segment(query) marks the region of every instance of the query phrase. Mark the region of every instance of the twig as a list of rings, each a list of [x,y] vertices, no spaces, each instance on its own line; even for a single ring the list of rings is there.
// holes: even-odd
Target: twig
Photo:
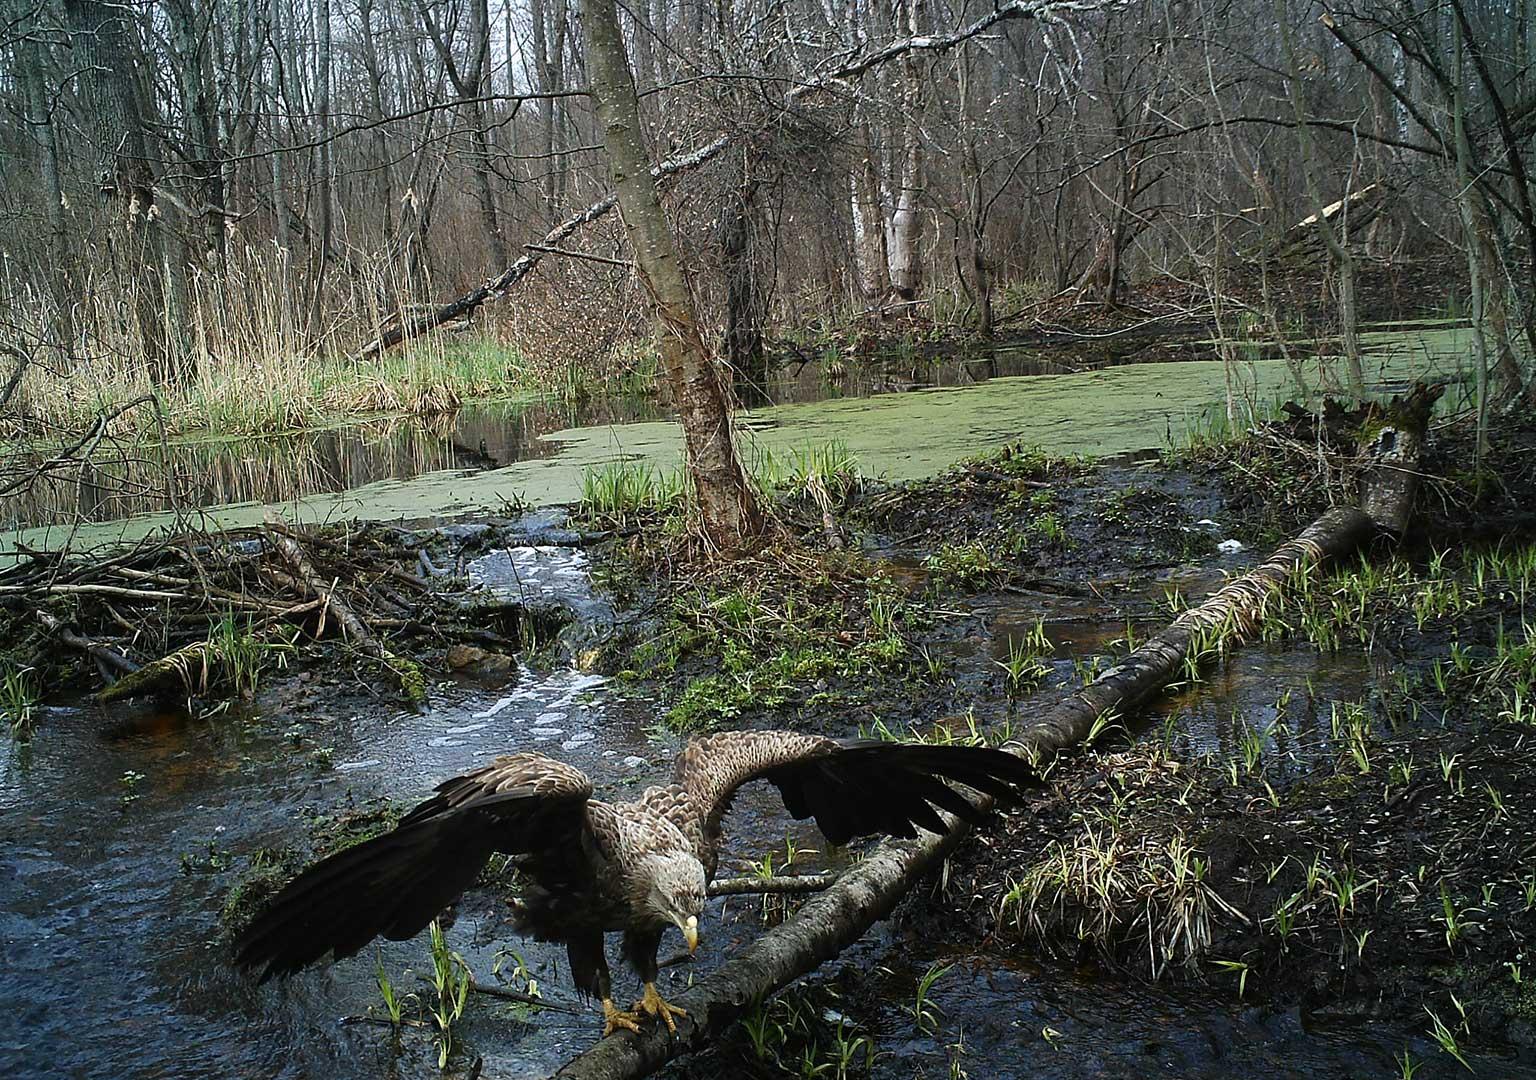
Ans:
[[[709,883],[707,892],[710,897],[740,895],[763,894],[779,895],[825,891],[836,879],[837,875],[830,873],[765,877],[751,876],[717,879]]]

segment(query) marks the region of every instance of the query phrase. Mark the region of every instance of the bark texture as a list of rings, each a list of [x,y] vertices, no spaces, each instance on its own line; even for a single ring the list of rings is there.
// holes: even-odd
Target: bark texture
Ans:
[[[737,458],[732,438],[730,405],[716,365],[695,318],[692,299],[674,239],[659,200],[640,123],[638,103],[613,0],[588,0],[583,16],[594,107],[603,135],[618,204],[633,255],[662,327],[661,353],[684,433],[687,465],[697,495],[704,532],[717,547],[730,550],[761,530],[763,522],[757,501]]]
[[[1123,713],[1154,695],[1178,673],[1193,642],[1237,641],[1261,622],[1264,610],[1295,577],[1312,572],[1326,560],[1346,555],[1381,532],[1397,536],[1408,519],[1416,489],[1416,467],[1429,411],[1443,388],[1418,386],[1405,402],[1395,403],[1365,449],[1371,455],[1361,478],[1359,507],[1336,506],[1277,549],[1265,563],[1223,587],[1084,688],[1044,711],[1008,749],[1036,761],[1084,740],[1099,717],[1111,708]],[[658,1024],[640,1033],[608,1036],[556,1073],[561,1080],[631,1080],[648,1075],[676,1056],[699,1049],[741,1017],[755,1001],[773,993],[832,958],[890,912],[917,882],[958,844],[969,829],[951,819],[949,834],[879,845],[824,892],[808,901],[793,918],[764,935],[673,1001],[688,1011],[673,1036]]]

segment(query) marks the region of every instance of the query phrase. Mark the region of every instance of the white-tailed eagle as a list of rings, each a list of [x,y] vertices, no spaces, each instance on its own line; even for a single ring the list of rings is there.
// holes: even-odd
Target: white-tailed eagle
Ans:
[[[974,824],[982,814],[952,782],[1010,803],[1038,777],[1023,760],[997,749],[826,738],[781,730],[719,733],[694,740],[679,754],[670,783],[649,787],[631,802],[596,801],[591,780],[572,766],[536,753],[514,753],[440,785],[433,796],[403,817],[394,830],[327,857],[286,885],[236,942],[237,964],[262,970],[262,978],[290,974],[326,956],[351,957],[379,935],[398,941],[416,934],[472,884],[494,852],[515,857],[528,888],[517,907],[517,930],[538,939],[565,943],[575,983],[602,1003],[605,1035],[619,1027],[637,1031],[643,1013],[673,1026],[679,1010],[662,999],[656,988],[658,947],[665,928],[677,926],[691,951],[697,944],[707,886],[719,864],[723,819],[741,785],[762,778],[774,783],[794,819],[812,818],[833,845],[867,834],[911,838],[919,828],[941,833],[947,829],[939,810]],[[624,952],[645,986],[632,1012],[614,1006],[603,935],[622,931]]]

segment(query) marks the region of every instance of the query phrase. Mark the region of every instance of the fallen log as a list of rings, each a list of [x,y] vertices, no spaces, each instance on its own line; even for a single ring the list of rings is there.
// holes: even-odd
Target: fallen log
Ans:
[[[173,687],[179,687],[191,698],[206,693],[224,659],[216,645],[209,641],[196,641],[149,662],[130,673],[126,673],[96,694],[96,700],[101,703],[110,703],[149,693],[164,694]]]
[[[335,617],[347,639],[366,655],[377,661],[392,677],[409,704],[416,709],[423,708],[426,696],[426,684],[424,675],[415,663],[395,655],[377,639],[342,596],[318,575],[297,540],[278,522],[271,522],[267,534],[270,542],[283,556],[306,591],[323,602],[322,620],[328,612]]]
[[[1363,463],[1356,506],[1335,506],[1274,552],[1262,565],[1231,581],[1086,686],[1043,712],[1008,749],[1037,762],[1086,739],[1102,716],[1113,710],[1123,715],[1161,690],[1182,671],[1185,657],[1236,642],[1262,622],[1266,608],[1291,583],[1328,561],[1347,555],[1377,535],[1399,538],[1416,492],[1417,466],[1430,412],[1444,387],[1419,385],[1403,400],[1394,400],[1362,449]],[[675,1035],[660,1024],[607,1036],[554,1074],[563,1080],[639,1080],[675,1057],[702,1048],[760,1001],[839,954],[894,907],[970,830],[948,818],[948,834],[880,844],[822,893],[809,899],[796,915],[770,931],[673,1000],[688,1013],[678,1019]]]
[[[1322,225],[1347,223],[1351,233],[1360,233],[1389,206],[1393,191],[1385,182],[1378,182],[1366,186],[1327,206],[1319,213],[1314,213],[1290,226],[1271,248],[1272,257],[1283,260],[1321,257],[1326,251],[1322,237]]]

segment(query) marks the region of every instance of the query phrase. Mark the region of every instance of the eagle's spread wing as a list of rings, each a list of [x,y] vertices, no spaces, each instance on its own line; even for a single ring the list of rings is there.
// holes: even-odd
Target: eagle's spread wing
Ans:
[[[355,954],[377,935],[400,941],[419,932],[473,882],[494,851],[517,855],[593,850],[587,807],[593,789],[590,779],[573,767],[536,753],[521,753],[498,758],[488,766],[444,782],[433,796],[405,815],[395,829],[329,856],[292,880],[242,933],[236,943],[237,964],[250,968],[264,967],[263,978],[295,972],[330,952],[338,959]]]
[[[813,818],[830,841],[841,845],[856,836],[882,834],[911,839],[918,826],[941,834],[947,829],[938,809],[976,825],[982,816],[973,803],[949,783],[958,783],[1008,802],[1017,802],[1019,788],[1039,783],[1037,774],[1025,761],[1003,751],[982,747],[895,743],[876,740],[836,739],[784,731],[725,732],[693,741],[678,758],[673,779],[706,820],[706,835],[714,837],[736,791],[745,783],[761,778],[771,781],[778,789],[790,814],[797,819]]]

